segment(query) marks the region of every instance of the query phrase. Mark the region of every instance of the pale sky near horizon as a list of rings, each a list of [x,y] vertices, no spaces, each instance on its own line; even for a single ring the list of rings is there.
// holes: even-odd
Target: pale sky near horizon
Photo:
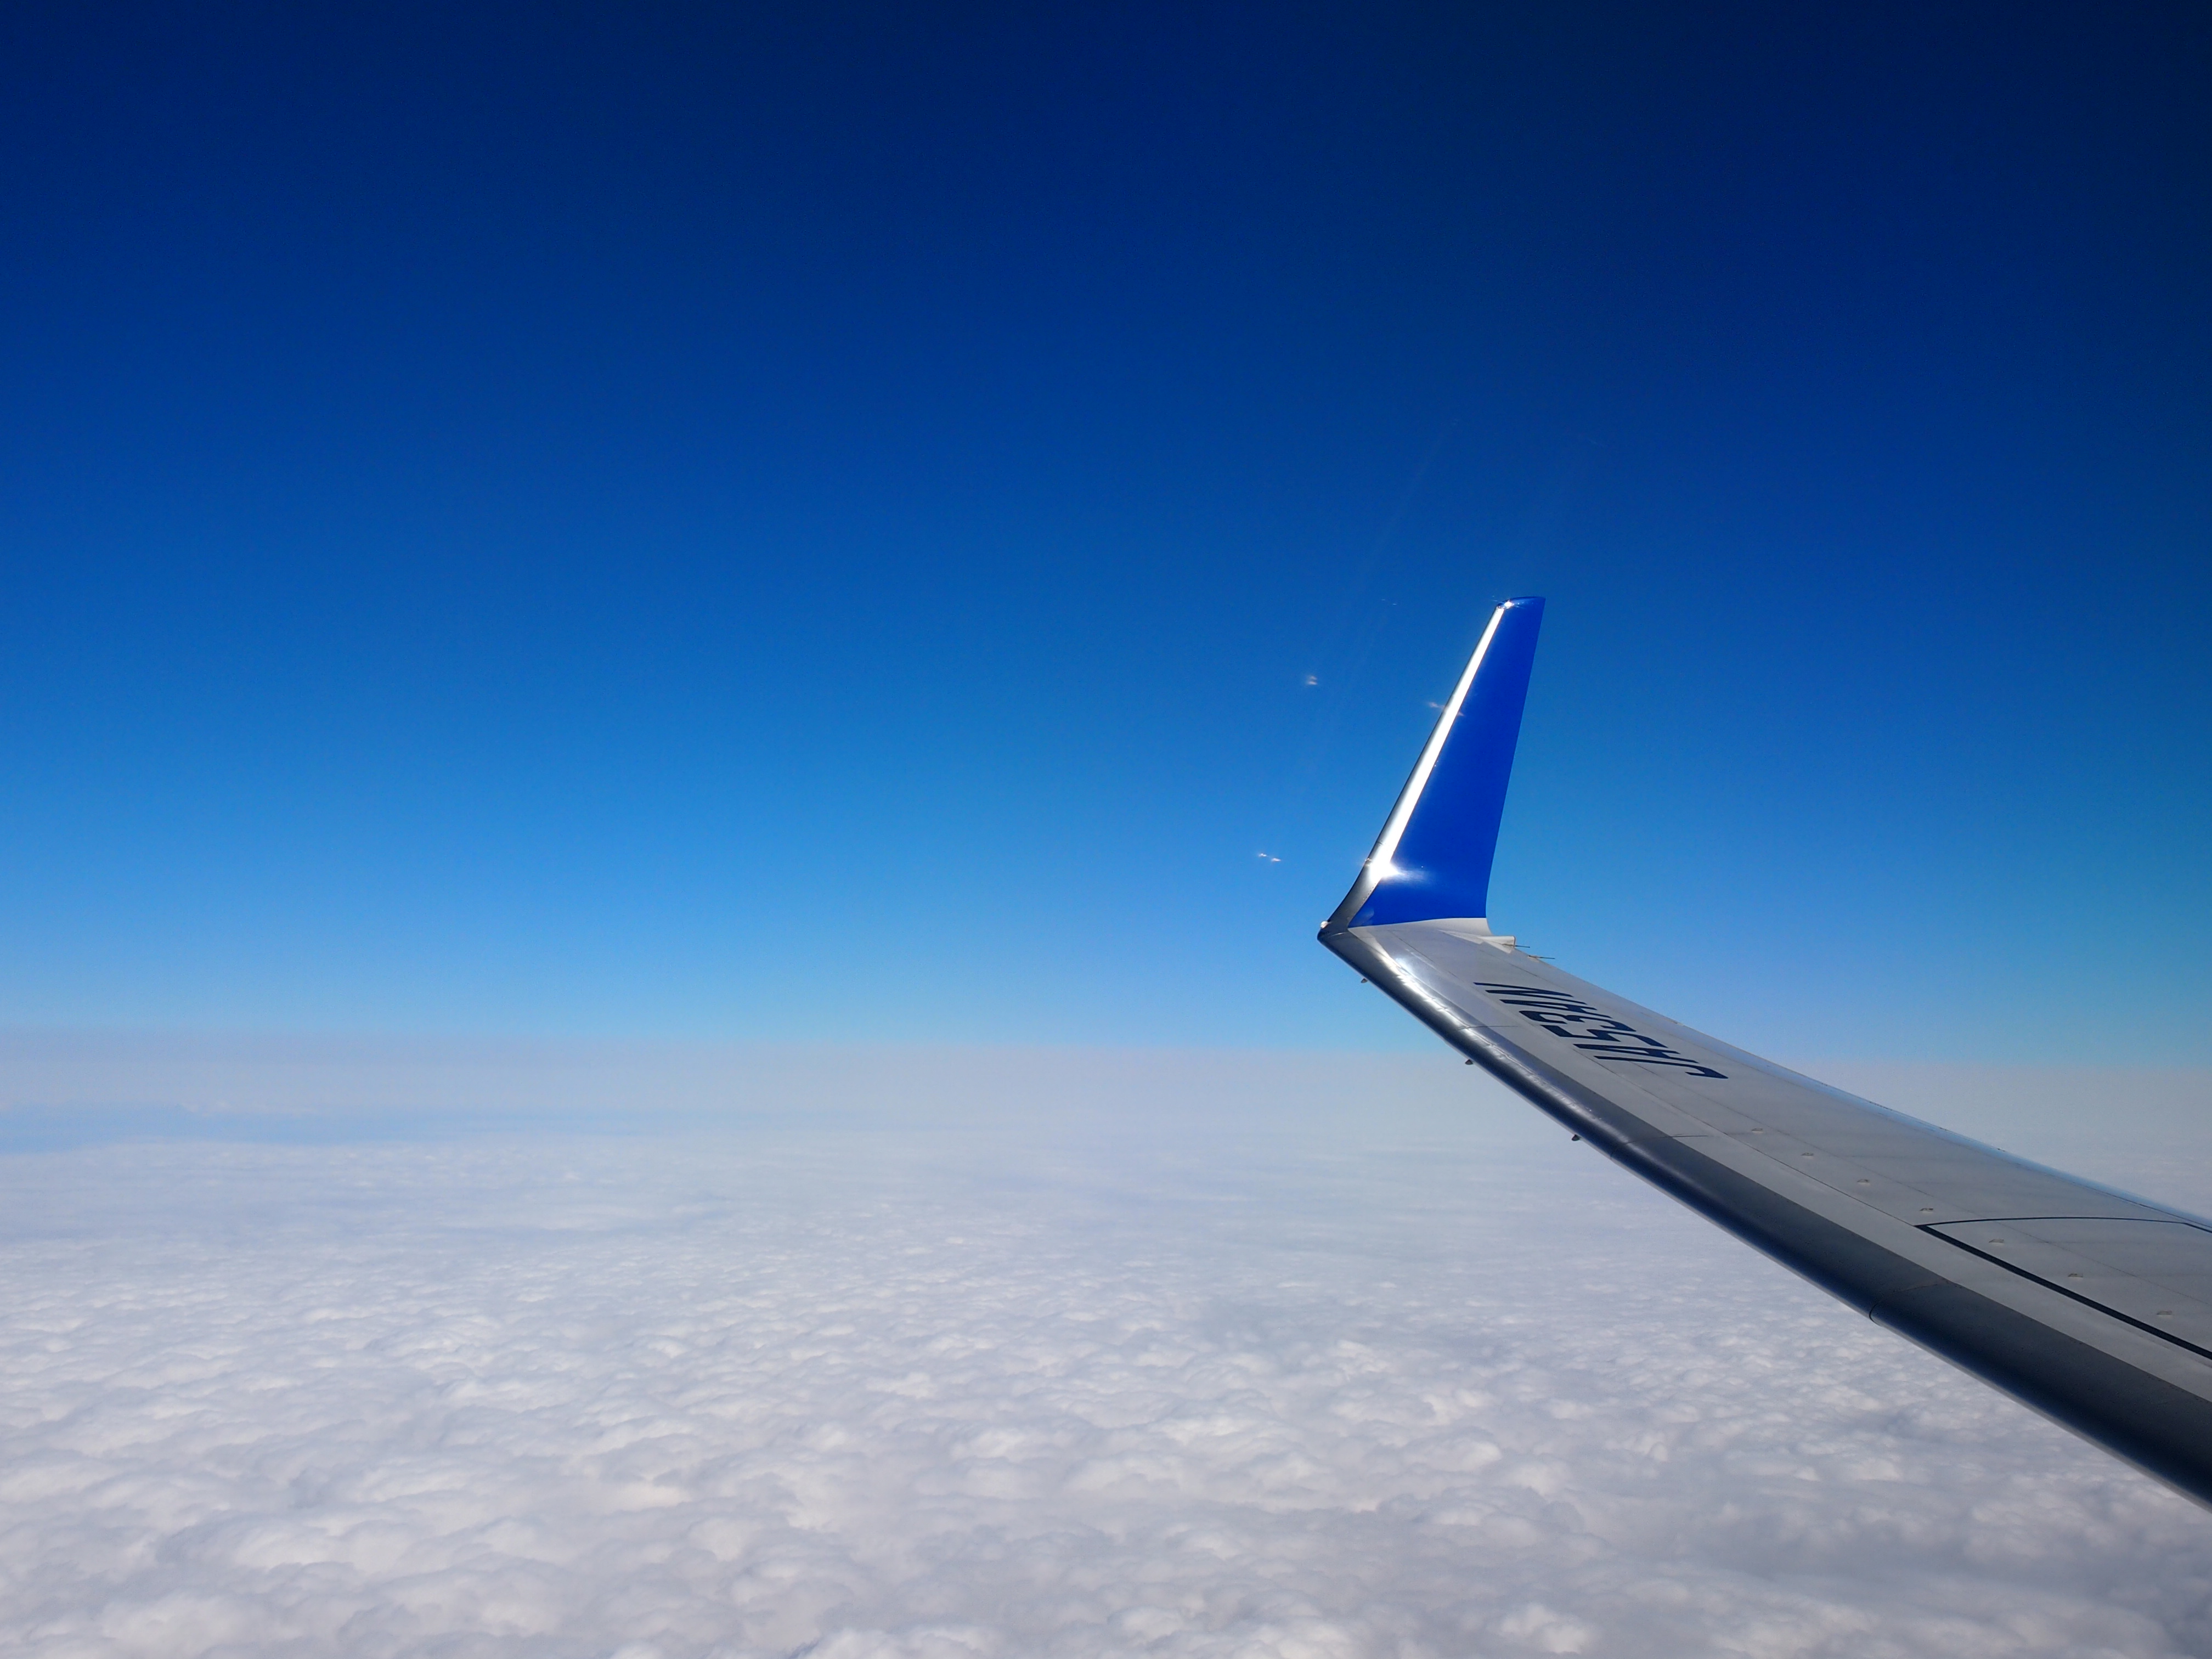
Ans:
[[[1322,8],[230,7],[16,7],[0,27],[0,187],[13,233],[0,283],[0,1026],[63,1030],[1419,1049],[1430,1039],[1314,945],[1492,602],[1516,592],[1551,600],[1492,890],[1501,923],[1576,972],[1763,1053],[1963,1063],[2204,1064],[2212,508],[2207,33],[2197,9]]]

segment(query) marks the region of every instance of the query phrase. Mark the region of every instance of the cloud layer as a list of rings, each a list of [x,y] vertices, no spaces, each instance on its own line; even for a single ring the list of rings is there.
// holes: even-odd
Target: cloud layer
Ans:
[[[1119,1125],[931,1132],[885,1127],[305,1146],[193,1143],[101,1146],[1,1158],[0,1620],[9,1647],[33,1655],[749,1655],[985,1659],[1118,1653],[1208,1656],[2164,1654],[2212,1651],[2212,1519],[1841,1309],[1575,1146],[1516,1149],[1376,1120],[1224,1133],[1141,1114]]]

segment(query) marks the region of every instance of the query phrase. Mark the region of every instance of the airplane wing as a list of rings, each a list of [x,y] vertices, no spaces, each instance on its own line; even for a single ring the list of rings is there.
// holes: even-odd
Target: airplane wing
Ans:
[[[1487,884],[1544,602],[1517,598],[1498,607],[1358,878],[1320,940],[1468,1057],[1607,1155],[1852,1306],[2199,1501],[2212,1506],[2212,1224],[2045,1168],[1826,1085],[1692,1030],[1523,953],[1488,926]]]

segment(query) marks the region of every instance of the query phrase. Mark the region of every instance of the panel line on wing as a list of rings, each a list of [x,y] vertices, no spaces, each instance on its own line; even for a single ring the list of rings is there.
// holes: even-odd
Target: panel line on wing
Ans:
[[[2114,1307],[2109,1303],[2055,1281],[2041,1273],[1974,1245],[1944,1230],[1962,1225],[1996,1225],[2039,1221],[2107,1221],[2109,1217],[1981,1218],[1972,1223],[1954,1221],[1919,1224],[1917,1229],[1976,1257],[2211,1362],[2212,1348]],[[2212,1238],[2212,1230],[2175,1218],[2170,1220],[2130,1219],[2120,1224],[2136,1226],[2181,1226]]]

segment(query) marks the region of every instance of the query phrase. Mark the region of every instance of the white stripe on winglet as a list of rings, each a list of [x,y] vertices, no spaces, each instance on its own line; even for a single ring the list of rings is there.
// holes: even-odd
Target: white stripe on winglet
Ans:
[[[1442,712],[1405,790],[1370,854],[1367,865],[1376,884],[1398,873],[1393,862],[1397,846],[1424,790],[1505,611],[1512,607],[1511,600],[1498,606],[1450,698]]]

